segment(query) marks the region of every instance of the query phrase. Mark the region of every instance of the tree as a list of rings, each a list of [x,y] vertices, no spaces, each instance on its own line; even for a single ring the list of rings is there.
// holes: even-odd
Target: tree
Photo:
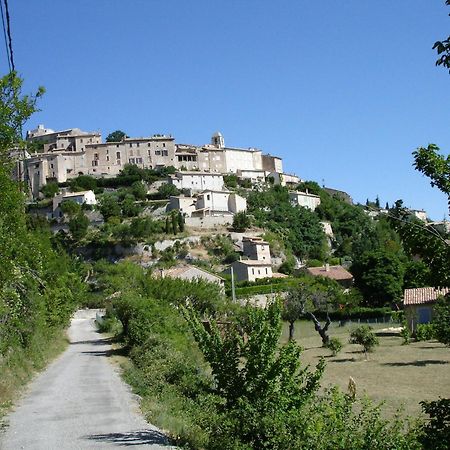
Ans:
[[[430,144],[427,148],[420,147],[413,152],[415,169],[421,172],[431,180],[430,183],[432,187],[436,187],[446,195],[448,200],[448,207],[450,212],[450,154],[445,157],[445,156],[439,153],[439,147],[434,144]]]
[[[233,218],[232,228],[236,231],[240,232],[244,232],[245,230],[251,226],[251,221],[250,219],[244,211],[243,211],[236,213]]]
[[[67,200],[60,203],[60,208],[63,213],[67,215],[71,218],[80,213],[81,209],[81,208],[80,204],[72,200]]]
[[[53,197],[59,192],[59,188],[57,183],[55,182],[49,182],[43,186],[40,190],[44,196],[44,197],[48,198],[52,198]]]
[[[176,235],[178,232],[178,216],[176,213],[172,213],[171,216],[172,230],[174,235]]]
[[[299,284],[289,290],[283,304],[282,315],[282,319],[289,323],[289,341],[294,341],[295,322],[304,316],[306,306],[310,301],[311,293],[308,287],[303,284]]]
[[[174,185],[169,183],[166,183],[161,185],[158,189],[158,193],[160,198],[163,199],[169,198],[171,196],[176,196],[180,194],[180,192]]]
[[[450,70],[450,35],[448,38],[442,41],[436,41],[432,48],[437,50],[438,55],[441,55],[436,62],[436,66],[442,66]],[[446,5],[450,6],[450,0],[446,0]]]
[[[118,199],[115,195],[111,194],[104,194],[100,199],[99,203],[100,205],[100,211],[105,221],[106,221],[111,217],[120,217],[121,213],[121,209],[119,204]]]
[[[86,235],[88,228],[89,224],[89,220],[83,212],[79,211],[75,216],[70,219],[69,224],[69,229],[72,236],[75,241],[79,241]]]
[[[97,186],[97,180],[94,178],[88,175],[79,175],[79,176],[75,178],[70,181],[70,186],[72,190],[73,191],[77,192],[78,191],[91,190],[95,190]]]
[[[378,194],[375,201],[375,204],[376,208],[380,208],[380,200]]]
[[[178,226],[181,233],[184,232],[185,228],[185,220],[183,214],[180,212],[182,211],[178,211],[177,219],[178,221]]]
[[[139,200],[145,200],[147,196],[147,190],[145,184],[141,181],[135,181],[131,186],[131,191],[135,198]]]
[[[167,215],[165,222],[165,233],[168,234],[170,233],[170,221],[168,216]]]
[[[366,252],[359,260],[354,262],[350,269],[355,279],[355,284],[361,291],[368,306],[379,307],[397,301],[401,298],[403,285],[404,267],[399,258],[394,254],[381,250],[370,252]]]
[[[434,308],[433,326],[434,330],[434,335],[438,341],[443,343],[448,346],[450,346],[450,295],[448,294],[445,296],[443,296],[438,299]]]
[[[110,133],[106,138],[106,142],[120,142],[125,138],[127,137],[126,133],[120,130],[116,130],[116,131]]]
[[[367,359],[367,352],[372,352],[375,346],[379,345],[379,341],[373,332],[371,327],[367,325],[362,325],[352,330],[350,336],[349,343],[353,344],[362,345],[365,355]]]

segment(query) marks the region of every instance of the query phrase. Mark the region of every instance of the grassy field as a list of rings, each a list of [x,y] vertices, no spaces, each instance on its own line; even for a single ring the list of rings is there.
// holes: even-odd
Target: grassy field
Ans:
[[[422,400],[430,400],[450,396],[450,349],[437,341],[417,342],[402,346],[402,338],[394,336],[379,336],[380,344],[366,361],[360,346],[347,343],[352,325],[343,327],[333,323],[330,329],[330,336],[340,338],[344,345],[343,349],[336,357],[332,357],[330,351],[321,347],[321,340],[314,328],[312,322],[301,321],[296,323],[295,332],[295,339],[304,349],[302,360],[313,367],[321,357],[325,357],[327,364],[321,386],[336,385],[346,391],[350,375],[356,382],[358,396],[366,394],[375,401],[385,401],[384,412],[389,415],[394,413],[402,405],[406,414],[417,415],[421,410],[419,403]],[[282,341],[287,342],[288,331],[285,323],[283,330]],[[391,325],[389,324],[372,325],[376,331]]]

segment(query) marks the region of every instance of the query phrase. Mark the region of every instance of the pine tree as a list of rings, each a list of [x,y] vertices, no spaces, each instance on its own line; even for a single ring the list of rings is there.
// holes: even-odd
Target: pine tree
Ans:
[[[178,218],[178,224],[180,232],[184,232],[185,226],[185,222],[183,214],[179,210],[177,220]]]
[[[165,233],[168,234],[170,233],[170,228],[169,217],[166,217],[165,228]]]
[[[178,232],[178,223],[177,216],[176,214],[172,214],[171,219],[172,221],[172,225],[173,233],[175,236]]]

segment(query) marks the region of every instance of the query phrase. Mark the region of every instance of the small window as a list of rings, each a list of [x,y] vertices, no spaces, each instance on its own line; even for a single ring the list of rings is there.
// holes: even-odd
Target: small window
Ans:
[[[210,194],[207,194],[207,200],[210,200]]]
[[[255,272],[254,268],[252,268],[252,269],[252,273],[254,276]]]
[[[164,147],[166,147],[166,144],[164,143],[161,145]]]
[[[266,272],[266,276],[268,273],[268,268],[266,268],[265,270]]]
[[[140,145],[140,143],[137,143],[137,147],[141,146]]]
[[[121,156],[120,152],[116,152],[116,158],[119,159],[121,158]]]
[[[132,143],[129,143],[129,147],[132,147]]]

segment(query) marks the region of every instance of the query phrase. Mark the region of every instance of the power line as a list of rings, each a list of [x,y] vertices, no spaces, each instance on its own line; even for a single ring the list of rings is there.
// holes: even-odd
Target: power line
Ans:
[[[12,41],[10,27],[10,20],[8,4],[8,0],[4,0],[5,6],[6,17],[7,31],[9,47],[9,53],[12,71],[15,71],[15,68],[13,54]]]
[[[12,71],[11,62],[9,52],[7,36],[6,31],[5,21],[3,7],[3,2],[4,1],[0,0],[0,10],[2,21],[3,29],[3,33],[4,37],[6,54],[8,62],[8,64],[10,72]]]

